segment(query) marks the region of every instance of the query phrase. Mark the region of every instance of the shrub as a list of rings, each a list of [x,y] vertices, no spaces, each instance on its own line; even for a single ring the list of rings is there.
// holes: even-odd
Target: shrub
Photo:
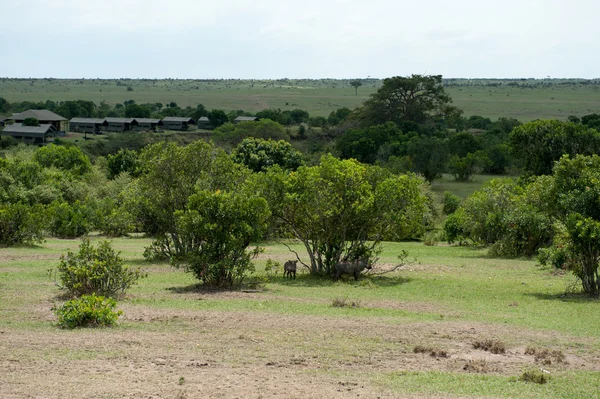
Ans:
[[[93,295],[85,295],[79,298],[70,300],[58,308],[52,308],[58,319],[59,327],[71,329],[79,327],[90,327],[113,326],[116,322],[119,316],[122,315],[122,311],[115,311],[117,303],[114,299]]]
[[[449,215],[453,213],[457,210],[460,205],[461,201],[461,198],[448,191],[445,191],[443,195],[444,195],[443,202],[443,210],[444,214]]]
[[[519,378],[520,381],[537,383],[538,384],[544,384],[548,382],[549,378],[543,371],[539,370],[528,370],[524,372],[523,373]]]
[[[40,206],[35,206],[31,207],[20,203],[15,204],[0,204],[0,245],[9,246],[23,244],[32,244],[43,240],[42,232],[43,230],[43,214]]]
[[[343,298],[337,297],[332,300],[332,307],[345,308],[360,308],[361,304],[359,300],[353,301],[355,300],[348,300],[347,298]]]
[[[140,269],[132,270],[123,265],[123,259],[113,249],[108,241],[100,242],[98,248],[94,248],[86,237],[82,243],[78,254],[69,251],[66,256],[62,255],[57,270],[50,269],[48,273],[56,279],[57,274],[60,281],[57,285],[68,290],[72,295],[77,296],[92,294],[114,296],[123,293],[145,275]]]
[[[77,201],[71,205],[65,202],[60,202],[56,201],[48,207],[49,225],[49,230],[52,236],[63,238],[71,238],[80,237],[86,234],[90,231],[89,212],[87,206]]]
[[[494,354],[502,354],[506,352],[505,344],[501,341],[493,339],[488,339],[486,340],[482,340],[473,342],[473,348],[488,351]]]

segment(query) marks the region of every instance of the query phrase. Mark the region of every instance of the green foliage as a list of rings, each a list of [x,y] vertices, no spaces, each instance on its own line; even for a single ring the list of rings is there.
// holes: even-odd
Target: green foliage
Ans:
[[[581,279],[583,288],[588,295],[595,296],[600,295],[600,280],[598,274],[598,267],[600,260],[600,157],[596,155],[590,156],[579,155],[571,159],[567,156],[562,157],[554,169],[554,180],[550,192],[550,208],[554,215],[564,224],[567,234],[568,251],[573,255],[573,261],[569,266],[576,276]]]
[[[362,81],[357,79],[358,80],[354,80],[350,81],[350,85],[354,87],[355,89],[355,95],[357,95],[358,86],[359,87],[363,85]]]
[[[374,164],[378,157],[378,153],[382,150],[382,146],[392,143],[398,144],[399,142],[407,139],[395,123],[389,122],[384,124],[373,126],[363,129],[351,129],[343,133],[336,141],[336,146],[340,153],[341,158],[346,159],[353,158],[363,163]],[[400,155],[398,154],[389,154],[389,149],[388,152],[382,161],[386,161],[390,155]]]
[[[436,137],[420,136],[416,136],[410,139],[408,146],[408,154],[411,159],[411,164],[414,172],[421,174],[427,181],[431,182],[440,177],[446,166],[446,161],[448,156],[446,140]]]
[[[269,213],[267,202],[262,198],[227,192],[200,191],[190,197],[188,210],[176,212],[177,224],[177,235],[188,244],[189,249],[183,258],[175,259],[176,263],[185,263],[187,269],[205,284],[230,287],[241,284],[247,273],[255,271],[251,260],[262,251],[260,247],[247,251],[251,243],[260,240],[267,228]]]
[[[138,154],[136,151],[125,149],[119,149],[116,154],[108,154],[107,159],[108,178],[113,179],[121,173],[125,172],[128,173],[132,176],[137,176],[139,163]]]
[[[482,155],[480,151],[477,154],[469,153],[462,157],[455,155],[450,158],[448,162],[448,169],[456,181],[469,181],[474,173],[475,173],[478,166],[482,163],[481,159]]]
[[[32,127],[40,126],[40,124],[37,118],[33,117],[29,118],[25,118],[22,123],[23,126],[34,126]]]
[[[546,177],[541,177],[527,184],[522,185],[510,179],[498,180],[492,180],[481,189],[465,199],[457,211],[446,219],[444,226],[444,231],[449,242],[464,242],[468,239],[474,242],[485,245],[493,245],[492,254],[503,256],[533,256],[541,248],[550,244],[554,235],[553,220],[545,210],[549,184]]]
[[[522,160],[526,171],[535,175],[551,175],[554,163],[566,154],[573,156],[578,154],[589,155],[600,152],[600,133],[584,125],[570,122],[563,122],[555,120],[529,122],[514,129],[509,136],[513,151],[518,158]]]
[[[96,249],[92,246],[89,239],[85,238],[80,245],[78,253],[68,252],[65,257],[64,253],[56,270],[49,269],[49,274],[55,281],[60,288],[68,290],[71,295],[78,296],[93,294],[113,297],[124,293],[127,289],[136,284],[139,279],[146,276],[139,268],[132,270],[124,265],[119,253],[114,251],[109,241],[101,241]]]
[[[345,106],[334,111],[331,111],[327,119],[327,123],[332,126],[336,126],[341,124],[346,121],[353,111]]]
[[[175,212],[187,210],[189,197],[199,189],[205,189],[211,191],[232,189],[239,185],[249,172],[233,162],[225,152],[203,141],[197,141],[185,147],[180,147],[172,143],[158,143],[147,147],[140,153],[140,177],[130,188],[128,203],[129,208],[142,226],[143,231],[160,237],[157,248],[161,248],[162,255],[169,258],[183,256],[192,247],[176,234],[177,226]]]
[[[409,77],[395,77],[384,79],[382,87],[365,102],[360,113],[360,117],[366,125],[375,125],[392,121],[400,124],[404,122],[426,123],[439,115],[444,115],[448,106],[452,101],[450,97],[445,91],[441,75],[413,75]]]
[[[423,234],[429,211],[426,197],[422,191],[422,181],[414,176],[394,176],[382,168],[364,165],[352,160],[339,160],[331,156],[324,156],[319,166],[301,167],[294,173],[287,173],[281,170],[271,169],[266,174],[256,177],[258,194],[266,198],[273,213],[273,225],[278,226],[283,232],[296,238],[304,244],[310,261],[310,273],[327,277],[332,274],[334,265],[342,258],[353,259],[373,256],[382,240],[398,240],[418,237]]]
[[[455,212],[458,208],[459,207],[462,200],[461,198],[455,195],[451,192],[446,190],[443,194],[443,210],[444,214],[449,215]]]
[[[289,136],[286,132],[283,126],[278,123],[268,119],[262,119],[258,121],[254,121],[240,122],[236,124],[228,123],[219,127],[214,130],[213,137],[217,140],[222,140],[232,144],[236,144],[249,137],[276,140],[289,140]]]
[[[288,170],[295,170],[302,165],[302,154],[293,148],[290,143],[282,140],[278,141],[255,138],[250,137],[243,140],[233,151],[231,155],[234,161],[244,165],[254,172],[261,172],[274,165],[278,165],[282,168]]]
[[[91,163],[88,157],[83,153],[79,147],[73,146],[68,146],[50,145],[39,148],[34,155],[34,160],[45,168],[54,167],[77,176],[85,175],[91,171]]]
[[[5,246],[10,246],[22,244],[33,244],[43,241],[43,229],[45,224],[43,210],[42,206],[30,206],[20,203],[15,204],[5,203],[0,205],[0,245]]]
[[[61,306],[53,308],[53,310],[58,319],[58,325],[63,328],[72,329],[80,327],[110,327],[116,324],[118,317],[122,315],[122,311],[115,311],[117,303],[114,299],[101,296],[91,295],[84,295],[79,298],[70,300]]]
[[[90,231],[90,213],[88,208],[85,204],[78,201],[72,204],[56,201],[47,208],[48,225],[48,229],[52,236],[63,238],[73,238],[80,237],[86,234]]]
[[[209,111],[207,116],[209,120],[211,125],[215,128],[216,128],[228,122],[228,118],[227,115],[224,111],[219,109]]]

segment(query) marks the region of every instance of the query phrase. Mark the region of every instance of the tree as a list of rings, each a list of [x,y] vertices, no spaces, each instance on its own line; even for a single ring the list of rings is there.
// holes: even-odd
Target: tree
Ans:
[[[235,164],[225,152],[199,139],[183,148],[173,143],[157,143],[144,148],[140,154],[139,178],[131,188],[129,195],[132,211],[138,218],[145,232],[157,236],[157,240],[148,252],[151,255],[163,256],[174,258],[183,256],[195,245],[178,234],[175,212],[187,210],[189,197],[201,188],[211,191],[231,189],[245,179],[245,172],[240,166]]]
[[[363,85],[363,84],[361,80],[352,80],[351,82],[350,80],[350,85],[354,87],[355,89],[355,95],[357,95],[358,86],[359,87]]]
[[[446,140],[437,137],[419,136],[414,136],[409,142],[407,151],[412,163],[413,170],[418,173],[422,174],[425,179],[430,182],[440,177],[445,169],[448,156]]]
[[[0,98],[0,113],[5,113],[9,111],[11,107],[11,105],[5,98],[1,97]]]
[[[82,152],[80,148],[76,146],[49,145],[37,149],[34,155],[34,160],[44,167],[55,167],[76,176],[81,176],[87,174],[92,170],[91,163],[88,157]]]
[[[216,110],[211,110],[208,114],[208,118],[211,124],[214,128],[216,128],[228,122],[228,118],[226,113],[222,110],[218,109],[214,109]]]
[[[293,148],[290,143],[282,140],[277,141],[269,139],[263,139],[250,137],[243,140],[233,151],[231,155],[234,161],[244,165],[254,172],[260,172],[265,170],[274,165],[278,165],[282,168],[288,170],[295,170],[302,165],[302,154]]]
[[[127,149],[119,149],[116,154],[109,154],[107,157],[108,178],[112,180],[116,178],[120,173],[126,172],[133,176],[137,176],[139,163],[138,152]]]
[[[267,199],[273,216],[273,224],[302,242],[310,260],[310,264],[306,265],[313,275],[330,276],[334,271],[334,265],[341,259],[374,258],[382,240],[396,240],[419,237],[424,231],[428,210],[425,197],[421,191],[422,181],[414,176],[395,176],[381,168],[361,164],[354,160],[339,160],[330,155],[322,157],[320,166],[307,167],[302,165],[294,174],[272,168],[264,174],[256,175],[258,195]]]
[[[569,268],[581,280],[583,289],[588,295],[596,297],[600,295],[600,280],[598,272],[600,257],[600,157],[596,155],[590,156],[579,155],[572,158],[564,155],[555,166],[553,173],[554,180],[552,185],[549,204],[553,215],[564,224],[566,231],[565,241],[567,245],[566,250],[571,261],[562,266]]]
[[[345,159],[352,158],[356,159],[360,162],[374,164],[377,159],[379,149],[385,144],[402,140],[402,132],[393,122],[388,123],[369,127],[364,129],[351,129],[343,133],[336,142],[336,146],[340,153],[341,158]]]
[[[178,234],[183,237],[185,241],[194,243],[178,264],[184,263],[187,270],[193,272],[194,276],[206,284],[231,287],[242,282],[247,272],[255,271],[250,260],[261,252],[261,248],[257,246],[252,251],[246,251],[251,243],[259,241],[266,230],[269,213],[267,202],[262,198],[238,193],[202,190],[192,195],[189,199],[187,210],[176,212]]]
[[[32,118],[25,118],[23,121],[22,125],[25,126],[31,126],[35,127],[36,126],[40,126],[38,119],[34,117],[30,117]]]
[[[551,175],[554,163],[566,154],[573,156],[578,154],[589,155],[600,152],[600,133],[584,125],[571,122],[563,122],[556,120],[538,120],[518,126],[510,133],[509,138],[513,153],[524,163],[524,167],[527,172],[536,175]]]
[[[213,137],[216,139],[222,139],[236,145],[244,139],[250,137],[275,140],[289,140],[289,137],[283,126],[276,122],[266,119],[262,119],[258,121],[254,121],[240,122],[236,124],[229,123],[225,124],[214,130]]]
[[[149,118],[151,114],[151,110],[147,107],[136,104],[128,104],[125,108],[125,117],[132,118]]]
[[[365,125],[379,124],[391,121],[400,125],[405,122],[412,122],[423,124],[444,115],[449,111],[448,107],[452,100],[443,87],[441,75],[413,75],[409,77],[395,77],[384,79],[383,86],[366,101],[359,112],[359,117]]]

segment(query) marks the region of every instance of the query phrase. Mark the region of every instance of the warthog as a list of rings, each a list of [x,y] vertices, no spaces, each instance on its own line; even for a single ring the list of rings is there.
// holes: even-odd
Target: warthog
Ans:
[[[339,279],[342,274],[353,274],[355,280],[358,280],[358,276],[362,270],[367,269],[371,269],[372,267],[368,262],[368,258],[361,259],[350,261],[341,261],[335,264],[335,279]]]
[[[295,279],[296,277],[297,260],[293,261],[290,260],[285,262],[284,267],[284,277],[289,276],[291,280],[292,278]]]

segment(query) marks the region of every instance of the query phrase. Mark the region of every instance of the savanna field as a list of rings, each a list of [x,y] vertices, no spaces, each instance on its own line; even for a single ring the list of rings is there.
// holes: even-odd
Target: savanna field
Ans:
[[[267,258],[281,263],[293,257],[284,245],[264,242],[265,251],[255,262],[260,284],[233,291],[216,291],[200,288],[193,276],[164,263],[149,263],[141,256],[150,238],[119,238],[111,241],[130,266],[139,266],[148,273],[118,304],[124,314],[115,328],[59,330],[51,307],[64,302],[64,295],[49,277],[46,269],[55,267],[61,254],[76,250],[81,241],[50,239],[37,247],[3,248],[0,254],[0,352],[2,397],[192,398],[197,397],[402,397],[425,398],[465,397],[522,398],[600,398],[600,344],[597,302],[578,295],[564,295],[575,282],[573,276],[538,266],[534,260],[491,258],[481,249],[446,245],[426,246],[421,243],[386,243],[376,267],[357,282],[344,276],[341,281],[318,280],[300,271],[295,281],[264,271]],[[412,260],[392,274],[378,274],[396,264],[401,250],[407,250]],[[522,381],[524,373],[534,371],[548,377],[545,384]],[[497,353],[474,347],[491,341]],[[92,243],[104,238],[93,237]]]
[[[12,137],[0,139],[0,398],[416,398],[600,398],[600,329],[598,260],[600,256],[600,126],[598,81],[548,79],[474,80],[415,75],[406,78],[349,80],[306,80],[0,79],[0,103],[8,117],[16,109],[47,106],[75,117],[121,117],[138,110],[154,117],[207,115],[215,130],[135,132],[93,134],[68,133],[47,145],[27,145]],[[81,307],[99,287],[114,295],[116,310],[101,321],[67,325],[86,311],[67,313],[73,297]],[[414,102],[387,115],[387,93],[406,94],[414,84],[424,85],[439,102],[417,93]],[[357,280],[350,275],[334,278],[340,260],[365,264],[375,261]],[[283,264],[300,256],[296,279],[285,278]],[[237,116],[262,113],[261,120],[232,124]],[[99,248],[94,261],[86,262],[83,255],[88,245]],[[84,273],[91,287],[77,286],[78,273]],[[105,270],[107,281],[91,277]],[[109,252],[117,251],[125,268]],[[132,278],[120,288],[118,278]]]

